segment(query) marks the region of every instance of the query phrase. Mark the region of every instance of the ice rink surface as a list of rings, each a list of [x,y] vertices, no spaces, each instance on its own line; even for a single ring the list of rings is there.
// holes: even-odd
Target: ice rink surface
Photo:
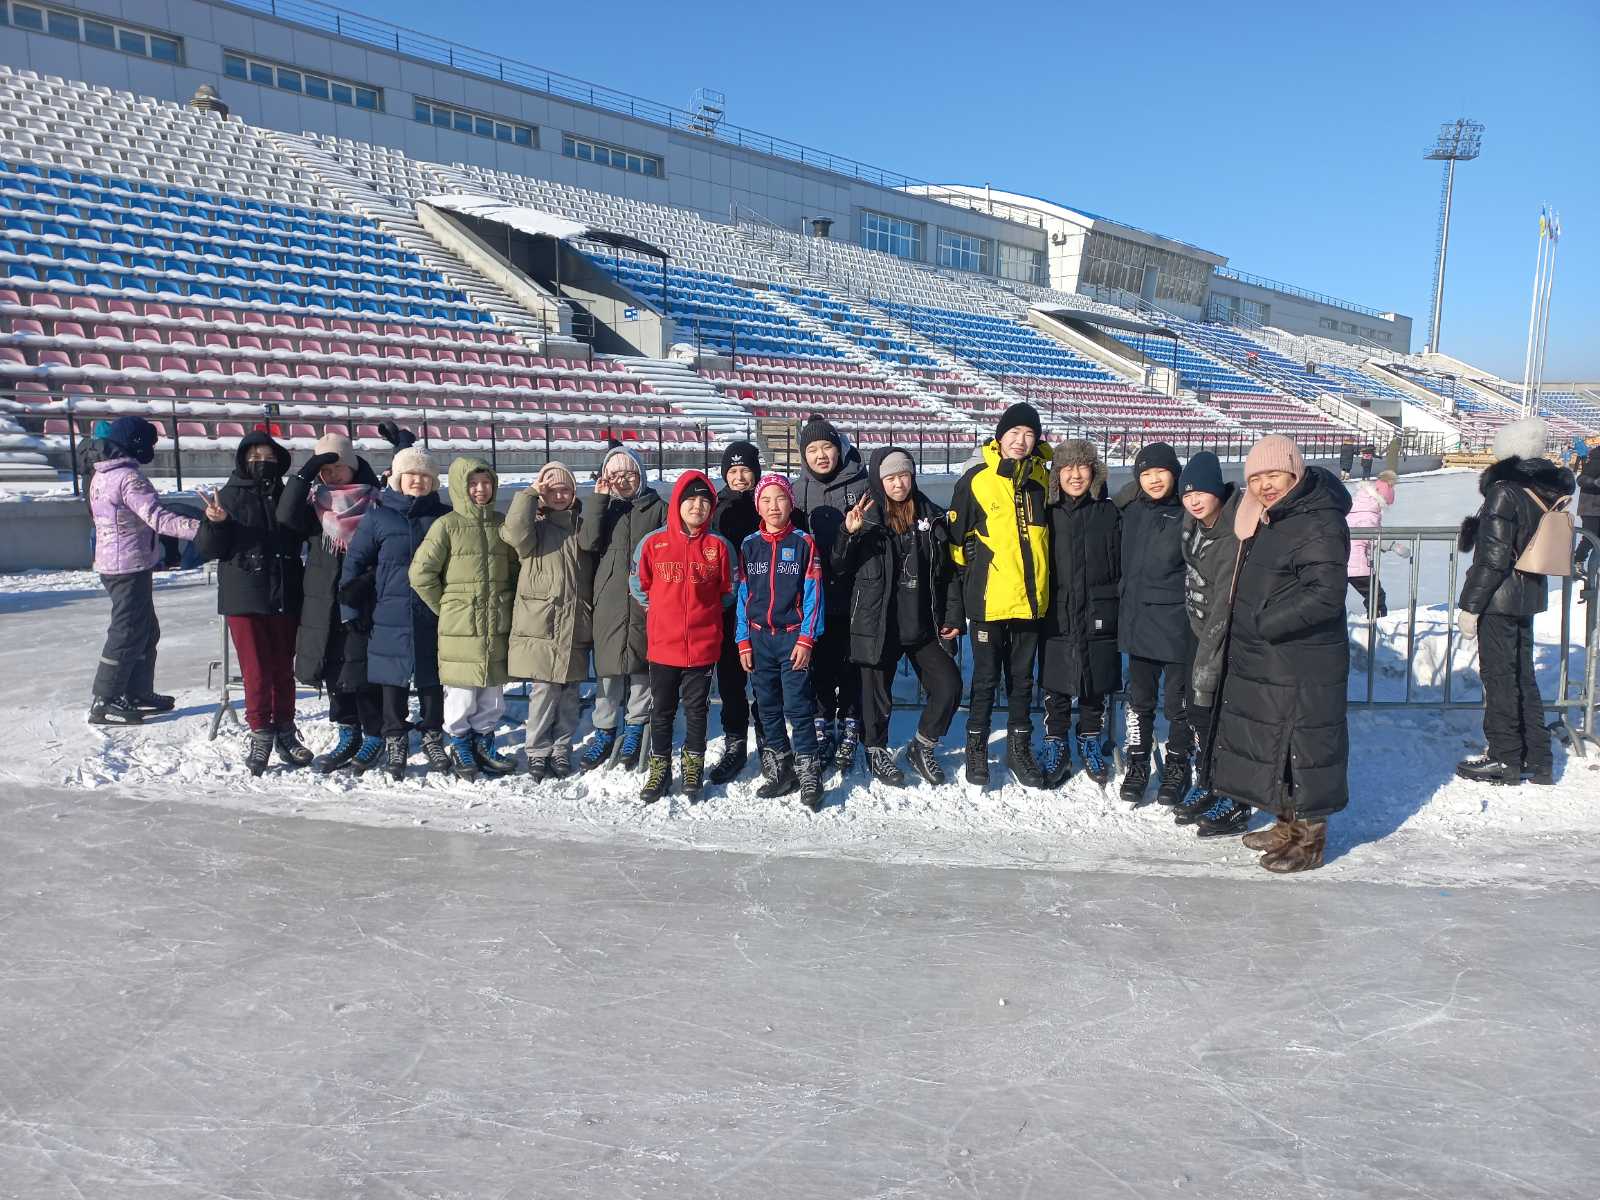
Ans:
[[[1324,871],[1274,880],[1235,844],[1199,843],[1150,809],[1131,812],[1080,779],[1058,794],[843,787],[822,815],[756,805],[747,780],[699,806],[636,807],[636,778],[544,789],[425,780],[366,788],[276,771],[253,781],[237,767],[238,736],[207,742],[204,667],[217,641],[211,595],[191,576],[162,586],[163,686],[181,693],[179,714],[142,730],[88,731],[81,719],[106,610],[90,576],[8,579],[0,589],[0,650],[9,751],[0,770],[0,1031],[0,1195],[22,1197],[1122,1197],[1594,1197],[1600,1153],[1600,1040],[1594,1001],[1600,979],[1600,772],[1566,755],[1558,788],[1497,790],[1449,781],[1448,766],[1475,742],[1469,717],[1353,716],[1352,808],[1337,819]],[[1452,523],[1472,498],[1469,478],[1405,481],[1392,523]],[[320,699],[302,695],[308,735],[326,740]]]

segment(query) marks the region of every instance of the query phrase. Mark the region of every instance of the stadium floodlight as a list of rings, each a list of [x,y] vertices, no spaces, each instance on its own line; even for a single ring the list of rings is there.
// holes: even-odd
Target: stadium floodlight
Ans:
[[[1484,127],[1481,122],[1463,118],[1441,125],[1436,144],[1425,152],[1425,160],[1443,161],[1445,165],[1437,229],[1433,295],[1427,350],[1438,352],[1442,315],[1443,293],[1455,168],[1457,162],[1474,160],[1479,156]]]

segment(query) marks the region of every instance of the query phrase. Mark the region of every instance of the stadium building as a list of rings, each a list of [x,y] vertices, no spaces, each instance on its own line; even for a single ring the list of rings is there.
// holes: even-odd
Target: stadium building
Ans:
[[[1410,354],[1410,319],[1233,270],[1223,255],[1067,205],[993,187],[928,183],[727,123],[716,93],[677,109],[308,0],[171,0],[163,5],[0,1],[0,399],[14,470],[68,464],[74,441],[106,415],[139,411],[162,424],[165,456],[221,454],[248,426],[268,422],[294,445],[337,426],[369,440],[386,417],[418,428],[429,442],[530,463],[555,453],[585,463],[613,437],[637,444],[655,466],[702,462],[727,438],[755,433],[780,448],[804,413],[825,412],[864,444],[909,440],[959,461],[1008,403],[1027,398],[1044,411],[1051,436],[1091,436],[1114,456],[1155,435],[1236,453],[1263,432],[1290,433],[1318,454],[1353,440],[1444,448],[1477,445],[1518,410],[1520,391],[1459,359]],[[1579,387],[1544,397],[1558,434],[1600,426],[1600,396]]]

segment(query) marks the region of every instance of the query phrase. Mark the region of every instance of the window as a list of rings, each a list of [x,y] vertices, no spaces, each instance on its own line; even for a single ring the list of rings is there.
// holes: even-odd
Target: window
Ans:
[[[979,272],[988,272],[992,244],[986,239],[941,229],[938,235],[938,261],[940,266]]]
[[[511,142],[526,147],[537,146],[536,131],[531,127],[482,113],[445,105],[438,102],[419,98],[415,105],[415,118],[418,122],[503,142]]]
[[[908,259],[921,260],[923,256],[922,245],[923,237],[922,228],[920,224],[864,209],[862,215],[861,244],[866,248]]]
[[[1001,277],[1039,285],[1046,284],[1043,252],[1024,248],[1001,242],[999,246],[999,273]]]
[[[585,161],[590,161],[622,170],[651,177],[660,177],[663,172],[663,163],[660,158],[639,152],[594,142],[564,134],[562,142],[562,156]]]
[[[175,64],[182,61],[181,40],[117,22],[80,15],[72,11],[12,1],[9,5],[0,0],[0,24],[8,23],[19,29],[44,33],[64,39]]]
[[[237,51],[224,51],[224,74],[230,78],[249,81],[263,86],[373,111],[380,111],[382,107],[382,90],[351,82],[332,79],[296,68],[253,57]],[[152,35],[150,57],[162,59],[167,50],[157,44],[166,40]],[[417,112],[420,121],[423,105],[419,102]]]
[[[1201,260],[1106,233],[1091,231],[1085,239],[1080,284],[1091,291],[1104,289],[1142,296],[1147,273],[1154,273],[1154,299],[1158,302],[1168,301],[1200,308],[1211,274],[1210,265]]]

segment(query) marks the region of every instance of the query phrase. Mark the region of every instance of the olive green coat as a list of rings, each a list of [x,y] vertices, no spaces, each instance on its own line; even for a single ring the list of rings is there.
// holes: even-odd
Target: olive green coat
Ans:
[[[512,677],[552,683],[573,683],[587,678],[589,653],[593,640],[593,555],[580,549],[577,536],[580,520],[577,502],[563,512],[544,508],[536,491],[531,487],[515,497],[499,534],[520,559],[509,646],[509,669]]]
[[[438,661],[440,683],[452,687],[487,687],[503,685],[509,678],[507,658],[516,570],[516,557],[498,534],[504,519],[492,504],[479,507],[468,496],[467,477],[480,470],[494,474],[486,462],[472,458],[456,458],[449,470],[449,497],[452,511],[436,520],[411,563],[408,577],[415,592],[439,618]]]

